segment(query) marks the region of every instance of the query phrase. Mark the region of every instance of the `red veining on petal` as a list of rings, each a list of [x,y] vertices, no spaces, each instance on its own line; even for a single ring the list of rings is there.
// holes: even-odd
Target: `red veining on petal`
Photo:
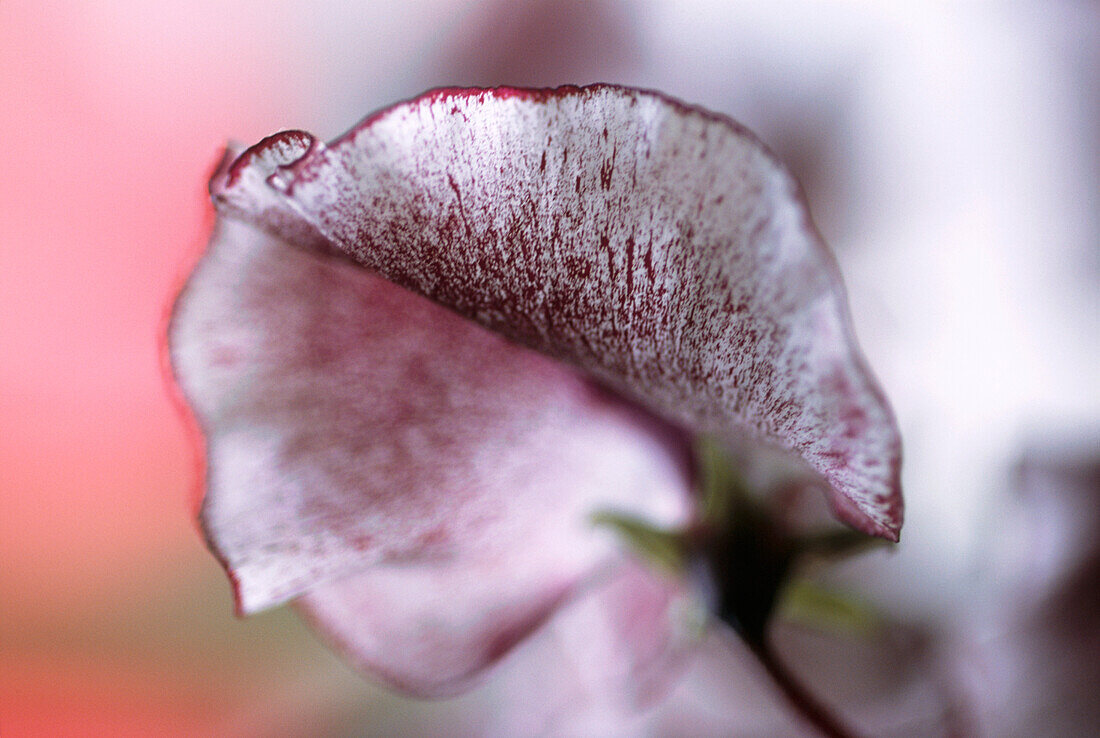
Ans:
[[[901,522],[900,445],[891,411],[857,349],[836,264],[814,229],[797,184],[753,135],[732,120],[650,92],[599,85],[541,90],[443,88],[373,114],[345,135],[287,166],[284,194],[291,209],[339,249],[384,276],[526,345],[573,364],[671,420],[717,434],[751,433],[797,451],[855,506],[834,505],[844,519],[876,535],[895,537]],[[283,226],[258,213],[255,221],[276,230]]]

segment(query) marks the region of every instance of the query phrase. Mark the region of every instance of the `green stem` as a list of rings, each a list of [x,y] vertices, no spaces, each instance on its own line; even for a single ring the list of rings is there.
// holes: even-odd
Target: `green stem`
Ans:
[[[777,658],[772,648],[762,639],[745,639],[746,643],[788,701],[803,719],[814,726],[820,733],[828,738],[858,738],[859,734],[844,724],[830,711],[828,707],[814,697]]]

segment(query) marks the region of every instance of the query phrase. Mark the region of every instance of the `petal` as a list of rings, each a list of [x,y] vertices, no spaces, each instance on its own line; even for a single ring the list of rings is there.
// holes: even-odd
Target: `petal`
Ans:
[[[559,610],[546,626],[501,664],[492,681],[495,708],[484,733],[488,735],[637,735],[637,718],[666,694],[686,667],[703,632],[704,606],[680,580],[670,578],[628,557],[578,598]]]
[[[374,675],[393,688],[420,696],[446,696],[463,692],[475,683],[485,667],[491,665],[531,632],[540,627],[573,592],[577,575],[554,557],[544,557],[545,546],[561,545],[545,536],[546,531],[513,556],[495,558],[472,555],[444,563],[380,566],[309,590],[297,602],[315,629],[362,672]]]
[[[1100,681],[1100,463],[1100,428],[1094,424],[1067,426],[1034,438],[1027,444],[1017,466],[1015,484],[1019,504],[998,522],[995,555],[986,557],[983,582],[993,585],[983,606],[971,608],[961,630],[960,647],[949,652],[958,682],[972,701],[978,722],[988,735],[1023,735],[1068,736],[1093,734],[1100,721],[1100,696],[1095,688]]]
[[[747,433],[794,450],[830,483],[833,512],[862,530],[896,540],[902,522],[899,439],[893,415],[857,349],[836,264],[813,227],[795,182],[754,137],[733,121],[647,92],[607,86],[550,90],[440,90],[375,114],[327,148],[318,146],[269,177],[220,182],[221,192],[240,199],[282,197],[282,208],[365,266],[495,331],[581,369],[674,423],[733,438]],[[256,208],[248,217],[273,232],[286,233],[286,222]]]
[[[424,663],[417,687],[427,690],[426,680],[451,681],[499,655],[616,550],[610,532],[593,529],[588,517],[597,509],[628,510],[667,525],[685,520],[689,487],[685,447],[679,434],[575,372],[385,281],[343,258],[289,245],[247,224],[223,218],[205,257],[179,300],[170,333],[173,365],[207,438],[208,474],[202,517],[207,537],[235,580],[241,611],[262,609],[377,564],[380,573],[364,576],[361,594],[393,620],[379,632],[411,649],[416,639],[474,639],[454,647],[454,663]],[[454,597],[455,618],[435,632],[422,619],[405,621],[404,614],[429,611],[443,591]]]
[[[509,559],[475,555],[444,565],[374,567],[354,576],[312,589],[298,601],[314,626],[362,671],[378,675],[391,686],[421,696],[441,696],[463,692],[494,662],[537,627],[540,634],[512,657],[501,678],[508,683],[509,700],[519,699],[525,713],[544,712],[546,717],[577,709],[577,700],[607,702],[611,697],[632,704],[662,690],[671,678],[668,667],[691,643],[679,620],[687,596],[678,584],[630,562],[610,566],[580,596],[558,563],[544,553],[562,544],[552,539],[561,532],[550,527],[532,530],[532,538]],[[550,679],[560,682],[560,688],[548,689]]]

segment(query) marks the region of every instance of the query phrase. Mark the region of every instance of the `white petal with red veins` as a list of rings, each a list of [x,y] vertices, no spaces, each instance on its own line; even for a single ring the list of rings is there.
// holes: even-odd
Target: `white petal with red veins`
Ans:
[[[527,346],[576,366],[659,414],[693,429],[732,437],[748,433],[794,450],[830,483],[832,507],[841,518],[867,532],[896,539],[902,521],[899,438],[892,413],[857,349],[836,264],[813,228],[795,182],[753,136],[731,121],[653,93],[607,86],[545,90],[441,90],[375,114],[327,148],[318,146],[267,178],[240,178],[218,185],[223,195],[280,202],[279,208],[258,208],[248,216],[271,231],[287,234],[306,227],[381,275]],[[288,231],[286,212],[299,216]]]

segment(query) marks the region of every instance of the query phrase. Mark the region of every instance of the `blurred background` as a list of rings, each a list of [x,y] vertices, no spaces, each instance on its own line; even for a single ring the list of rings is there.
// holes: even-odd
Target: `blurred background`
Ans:
[[[897,552],[866,558],[844,573],[884,609],[920,622],[970,621],[1030,580],[1054,581],[1088,552],[1098,503],[1093,478],[1076,498],[1051,491],[1049,467],[1087,468],[1100,454],[1100,4],[1060,0],[885,6],[874,2],[449,2],[445,0],[144,3],[133,0],[28,3],[0,2],[0,120],[4,135],[0,203],[0,729],[4,735],[379,735],[477,732],[466,716],[491,708],[501,678],[463,699],[423,705],[388,695],[354,676],[285,609],[238,622],[224,576],[202,544],[192,519],[200,468],[194,444],[166,379],[162,336],[171,300],[203,248],[213,218],[204,184],[227,138],[249,143],[283,128],[302,128],[329,140],[377,108],[441,85],[552,85],[604,81],[652,88],[733,116],[757,132],[802,181],[820,229],[839,255],[862,345],[898,412],[906,446],[907,524]]]

